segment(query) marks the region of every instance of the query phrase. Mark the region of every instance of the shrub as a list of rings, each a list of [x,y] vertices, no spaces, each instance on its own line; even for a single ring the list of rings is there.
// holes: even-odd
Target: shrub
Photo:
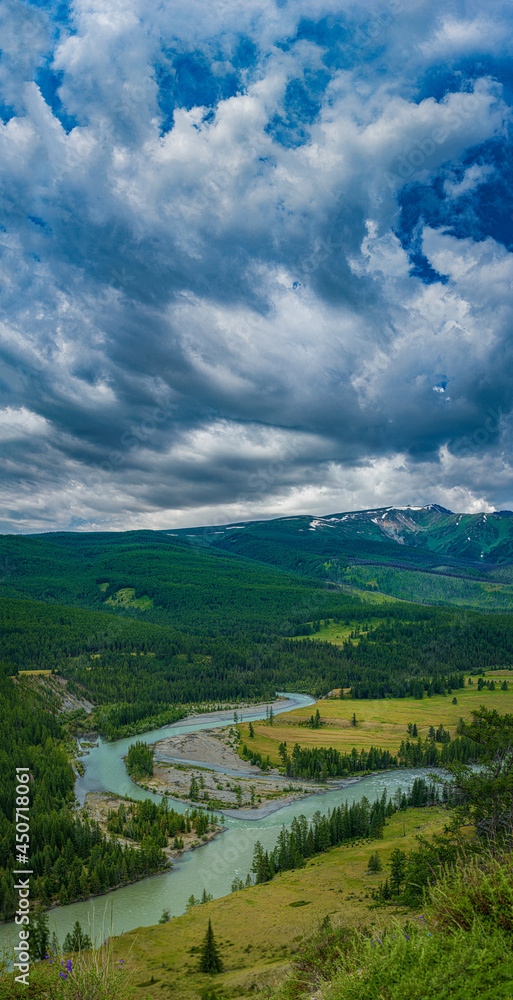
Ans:
[[[430,890],[428,911],[435,926],[441,930],[450,930],[455,927],[470,930],[477,915],[485,925],[489,924],[513,935],[513,856],[511,850],[501,848],[493,852],[489,849],[470,857],[460,857],[456,865],[439,880]]]
[[[346,927],[333,930],[327,917],[314,936],[301,946],[290,975],[278,989],[268,994],[275,1000],[304,1000],[315,995],[318,1000],[423,1000],[434,997],[438,1000],[495,1000],[513,996],[513,857],[511,850],[497,848],[476,853],[461,853],[452,866],[440,875],[436,884],[425,890],[426,896],[424,913],[403,926],[397,922],[395,929],[384,932]]]
[[[376,934],[370,939],[363,939],[343,961],[341,969],[320,995],[325,1000],[418,1000],[436,996],[437,1000],[468,1000],[474,996],[482,1000],[496,1000],[500,997],[511,996],[513,985],[513,958],[504,934],[497,929],[492,931],[476,918],[470,931],[459,929],[450,934],[432,932],[428,928],[400,930],[383,935]]]

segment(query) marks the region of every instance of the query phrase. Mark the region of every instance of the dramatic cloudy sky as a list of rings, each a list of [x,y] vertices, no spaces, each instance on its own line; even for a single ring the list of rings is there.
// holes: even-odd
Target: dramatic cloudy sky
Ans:
[[[512,507],[513,302],[512,5],[500,0],[377,0],[92,0],[4,1],[1,18],[0,123],[0,346],[1,532],[181,526],[287,513],[325,513],[378,505],[438,502],[457,511]]]

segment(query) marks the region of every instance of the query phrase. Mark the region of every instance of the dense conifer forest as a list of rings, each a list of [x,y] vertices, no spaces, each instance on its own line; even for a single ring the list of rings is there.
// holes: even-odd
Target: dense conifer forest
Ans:
[[[274,567],[157,532],[0,538],[0,674],[4,735],[1,751],[0,856],[0,913],[5,919],[12,911],[13,825],[13,769],[18,763],[29,767],[34,780],[34,800],[32,804],[33,896],[44,904],[80,899],[160,868],[166,862],[158,844],[143,840],[139,848],[111,846],[97,826],[74,813],[74,772],[70,762],[71,737],[76,733],[95,731],[110,739],[137,734],[183,717],[190,706],[272,699],[277,690],[299,690],[317,697],[339,687],[351,698],[424,697],[460,688],[467,674],[513,663],[513,624],[507,615],[379,600],[369,605],[361,597],[315,575]],[[468,753],[462,739],[440,747],[407,740],[397,757],[375,748],[352,757],[333,750],[284,749],[284,764],[290,775],[320,779],[382,767],[435,763],[444,755]],[[92,703],[92,710],[61,711],[55,689],[24,680],[24,671],[49,670],[66,686],[69,695]],[[321,619],[341,624],[348,636],[339,646],[314,638]]]
[[[12,873],[18,866],[14,824],[16,789],[15,766],[29,767],[33,781],[30,808],[30,860],[33,873],[30,880],[30,897],[47,905],[54,901],[65,903],[90,896],[167,867],[168,860],[155,842],[147,842],[139,847],[124,847],[105,837],[98,825],[74,813],[74,772],[69,759],[69,745],[64,728],[51,711],[41,706],[37,698],[4,675],[0,679],[0,696],[2,707],[2,742],[0,757],[0,920],[13,917],[18,897],[13,888],[16,878]]]

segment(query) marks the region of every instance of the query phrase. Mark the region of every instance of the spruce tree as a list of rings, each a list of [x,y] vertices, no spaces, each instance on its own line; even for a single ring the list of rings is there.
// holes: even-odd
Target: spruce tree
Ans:
[[[368,864],[368,871],[373,872],[378,872],[382,870],[382,864],[378,852],[374,852],[376,853],[371,854]]]
[[[39,903],[31,916],[30,923],[30,954],[32,960],[43,960],[47,953],[50,939],[48,915]]]
[[[68,932],[64,940],[63,949],[65,953],[80,951],[91,948],[91,939],[89,935],[83,931],[78,920],[74,924],[72,932]]]
[[[208,927],[201,951],[199,966],[198,968],[200,972],[211,974],[223,972],[223,964],[216,945],[210,919],[209,920]]]

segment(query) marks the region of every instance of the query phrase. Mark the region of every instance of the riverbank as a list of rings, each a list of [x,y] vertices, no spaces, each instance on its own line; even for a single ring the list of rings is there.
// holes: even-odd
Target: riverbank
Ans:
[[[306,705],[315,705],[315,699],[305,695],[289,696],[284,693],[271,702],[263,702],[255,703],[245,702],[228,706],[208,712],[194,712],[176,722],[162,728],[171,729],[175,731],[185,727],[189,727],[193,723],[207,723],[206,728],[216,728],[231,724],[235,724],[261,718],[272,708],[274,715],[294,710],[298,707],[298,699]],[[236,712],[237,722],[233,719]]]

